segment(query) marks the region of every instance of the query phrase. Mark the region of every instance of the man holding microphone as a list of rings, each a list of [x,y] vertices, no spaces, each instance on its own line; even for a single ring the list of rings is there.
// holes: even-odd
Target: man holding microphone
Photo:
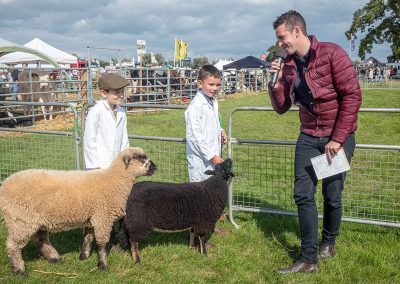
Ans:
[[[333,43],[320,42],[313,36],[308,36],[304,18],[296,11],[291,10],[279,16],[273,24],[279,44],[283,50],[287,52],[287,57],[283,60],[278,59],[273,62],[270,71],[272,79],[269,85],[269,95],[274,109],[277,113],[282,114],[289,110],[293,103],[299,106],[301,127],[296,145],[295,164],[294,198],[297,206],[301,238],[301,249],[299,259],[292,265],[288,267],[277,269],[277,273],[314,272],[318,271],[318,261],[335,256],[336,246],[336,237],[338,236],[342,213],[342,192],[344,185],[345,173],[335,175],[322,180],[322,191],[324,199],[323,214],[323,227],[320,244],[318,237],[318,214],[315,199],[317,180],[310,159],[321,154],[325,153],[329,162],[338,151],[343,148],[349,163],[354,152],[355,144],[355,132],[357,128],[357,116],[361,103],[361,91],[351,59],[341,47]],[[283,57],[281,51],[277,55]]]

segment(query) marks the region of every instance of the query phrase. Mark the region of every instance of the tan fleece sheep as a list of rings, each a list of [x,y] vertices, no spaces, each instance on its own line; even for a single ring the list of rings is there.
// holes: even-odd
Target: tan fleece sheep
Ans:
[[[18,172],[5,179],[0,189],[0,210],[4,217],[8,231],[6,246],[11,268],[15,274],[25,274],[25,267],[21,252],[32,237],[36,240],[44,258],[51,262],[60,262],[58,253],[49,241],[49,232],[63,231],[81,227],[86,227],[84,241],[80,258],[85,259],[89,257],[91,244],[94,233],[98,249],[98,268],[107,269],[106,249],[112,225],[114,221],[124,216],[126,201],[137,176],[152,175],[156,167],[141,148],[128,148],[119,154],[107,170],[100,169],[88,171],[61,171],[34,169]]]

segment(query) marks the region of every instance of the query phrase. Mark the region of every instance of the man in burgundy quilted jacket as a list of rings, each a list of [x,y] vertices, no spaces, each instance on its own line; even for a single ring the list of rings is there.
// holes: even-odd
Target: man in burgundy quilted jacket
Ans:
[[[329,162],[342,147],[350,163],[355,147],[355,132],[357,128],[357,116],[361,103],[361,91],[351,59],[341,47],[332,43],[320,42],[313,36],[308,36],[304,18],[296,11],[291,10],[279,16],[273,24],[279,44],[288,54],[281,65],[276,61],[272,62],[270,73],[279,72],[275,85],[269,87],[269,95],[274,109],[277,113],[282,114],[289,110],[292,104],[298,105],[301,125],[300,132],[296,145],[295,164],[294,198],[297,206],[301,237],[301,250],[299,259],[290,266],[277,269],[277,273],[314,272],[318,270],[318,260],[326,259],[334,256],[336,251],[335,241],[338,236],[342,213],[342,205],[341,198],[345,177],[344,173],[335,175],[322,180],[322,191],[324,199],[323,214],[323,226],[320,243],[318,237],[318,215],[315,199],[317,180],[310,159],[321,154],[326,153]]]

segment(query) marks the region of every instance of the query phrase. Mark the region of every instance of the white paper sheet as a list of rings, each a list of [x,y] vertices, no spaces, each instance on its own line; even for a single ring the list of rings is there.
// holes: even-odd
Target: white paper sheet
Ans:
[[[346,171],[350,170],[350,164],[349,164],[343,149],[342,149],[334,156],[330,165],[328,164],[328,160],[325,153],[321,155],[311,158],[311,162],[318,180],[338,174]]]

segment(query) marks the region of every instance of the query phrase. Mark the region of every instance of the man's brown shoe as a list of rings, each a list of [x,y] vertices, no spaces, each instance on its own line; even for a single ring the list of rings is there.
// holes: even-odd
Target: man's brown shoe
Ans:
[[[276,272],[279,273],[283,274],[288,273],[299,273],[297,272],[310,273],[317,272],[319,267],[319,265],[317,264],[306,263],[301,261],[296,261],[294,264],[288,267],[282,268],[277,269]]]
[[[322,260],[334,257],[336,252],[336,248],[335,244],[321,244],[319,248],[319,251],[318,256],[320,260]]]

